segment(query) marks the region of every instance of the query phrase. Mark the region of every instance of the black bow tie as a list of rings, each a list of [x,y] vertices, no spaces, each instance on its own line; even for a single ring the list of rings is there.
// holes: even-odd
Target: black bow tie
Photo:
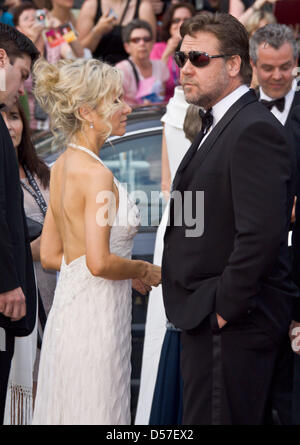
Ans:
[[[201,130],[204,136],[208,131],[211,126],[212,126],[213,120],[213,116],[211,112],[212,109],[210,108],[205,112],[204,110],[200,109],[199,110],[199,114],[202,120],[202,125]]]
[[[282,112],[284,111],[285,103],[285,97],[280,97],[282,98],[275,99],[270,101],[261,99],[261,103],[265,106],[270,110],[271,110],[273,106],[276,106],[279,111]]]

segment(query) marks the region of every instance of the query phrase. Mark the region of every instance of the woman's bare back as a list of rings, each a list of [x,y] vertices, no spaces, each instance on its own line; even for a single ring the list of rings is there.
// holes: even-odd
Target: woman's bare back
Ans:
[[[101,163],[84,153],[68,148],[58,159],[52,169],[50,186],[51,202],[51,206],[55,221],[62,240],[64,256],[66,264],[70,263],[75,259],[86,253],[85,213],[85,206],[86,186],[87,182],[92,180],[93,175],[102,175],[108,171]],[[113,190],[117,198],[119,193],[113,183]],[[95,201],[97,195],[100,191],[95,189]]]

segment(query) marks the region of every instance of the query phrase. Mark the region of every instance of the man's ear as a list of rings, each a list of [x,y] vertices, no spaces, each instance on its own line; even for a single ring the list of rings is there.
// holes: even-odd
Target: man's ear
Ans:
[[[230,77],[236,77],[240,74],[241,62],[241,58],[239,55],[235,55],[231,57],[227,60],[227,62],[228,72]]]
[[[3,48],[0,48],[0,68],[2,68],[3,69],[7,63],[9,61],[8,56],[6,52]]]

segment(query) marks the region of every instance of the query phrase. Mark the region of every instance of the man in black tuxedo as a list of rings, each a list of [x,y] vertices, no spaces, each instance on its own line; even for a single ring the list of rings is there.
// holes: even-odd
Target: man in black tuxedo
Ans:
[[[296,152],[299,142],[295,137],[295,133],[293,128],[296,124],[292,118],[293,110],[300,105],[300,91],[297,91],[297,83],[296,79],[298,60],[298,46],[292,30],[288,26],[281,24],[270,24],[257,30],[250,40],[250,61],[259,85],[258,92],[258,99],[269,109],[285,128],[286,135]],[[274,378],[272,401],[271,406],[277,413],[278,420],[282,424],[292,424],[292,403],[293,381],[294,354],[291,349],[288,334],[282,345],[282,350],[277,362],[277,371]]]
[[[18,166],[14,148],[8,131],[0,113],[0,341],[0,425],[3,421],[7,384],[14,347],[14,337],[28,335],[34,329],[36,314],[36,291],[32,259],[23,205],[23,195],[20,185]],[[24,80],[29,76],[32,63],[37,58],[39,54],[33,43],[16,29],[0,23],[0,74],[1,78],[0,99],[1,108],[6,106],[10,107],[17,101],[19,94],[24,94]]]
[[[253,72],[257,79],[259,87],[258,98],[274,115],[286,128],[288,136],[292,134],[291,125],[291,117],[293,108],[300,105],[300,94],[295,77],[297,76],[298,56],[298,46],[292,30],[288,26],[281,24],[269,24],[257,30],[250,40],[250,58]]]
[[[176,61],[181,67],[181,81],[187,101],[202,107],[206,110],[203,120],[204,126],[183,159],[174,178],[170,211],[169,225],[166,230],[162,265],[163,293],[167,316],[175,326],[182,329],[181,367],[184,384],[183,402],[184,406],[183,424],[260,424],[264,422],[275,364],[282,340],[287,332],[291,318],[293,297],[298,295],[297,289],[289,277],[290,267],[287,240],[293,197],[292,153],[281,125],[267,109],[258,102],[255,93],[248,88],[251,78],[248,37],[245,28],[233,17],[227,14],[207,15],[203,14],[186,21],[181,28],[182,41],[181,52],[176,54]],[[199,220],[200,191],[204,191],[204,227],[202,231],[197,228],[197,214]],[[190,225],[194,218],[194,228]]]

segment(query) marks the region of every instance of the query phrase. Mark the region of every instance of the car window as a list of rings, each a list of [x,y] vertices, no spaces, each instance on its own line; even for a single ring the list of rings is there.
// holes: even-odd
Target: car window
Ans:
[[[112,141],[112,145],[106,144],[100,152],[100,157],[118,180],[125,185],[129,194],[139,207],[141,214],[141,226],[145,229],[157,228],[160,221],[165,204],[160,195],[161,187],[161,143],[162,135],[161,130],[156,130],[152,132],[140,135],[129,136],[116,142]]]

